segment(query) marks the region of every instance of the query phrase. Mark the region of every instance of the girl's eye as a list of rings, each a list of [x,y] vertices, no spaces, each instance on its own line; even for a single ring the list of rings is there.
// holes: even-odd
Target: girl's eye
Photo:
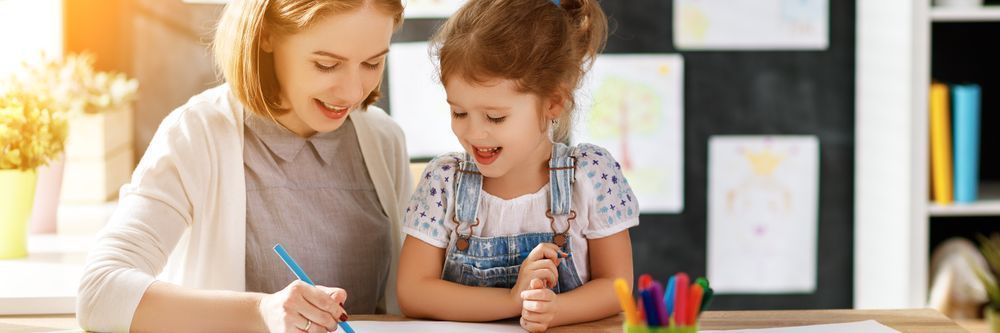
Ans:
[[[318,62],[314,62],[315,67],[319,70],[325,72],[331,71],[337,67],[337,64],[330,64]]]
[[[463,118],[467,116],[467,113],[461,112],[453,111],[451,112],[452,118]]]
[[[506,117],[505,116],[501,117],[497,117],[487,116],[488,121],[492,122],[493,123],[500,123],[504,121]]]
[[[364,63],[364,64],[368,69],[373,70],[378,70],[382,63],[380,62],[378,63],[373,64],[369,63]]]

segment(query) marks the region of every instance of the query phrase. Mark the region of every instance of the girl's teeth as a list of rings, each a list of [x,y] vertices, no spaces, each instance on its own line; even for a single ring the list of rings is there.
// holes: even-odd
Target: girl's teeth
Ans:
[[[499,149],[499,147],[496,147],[492,148],[479,148],[477,149],[481,152],[491,152],[495,151]]]

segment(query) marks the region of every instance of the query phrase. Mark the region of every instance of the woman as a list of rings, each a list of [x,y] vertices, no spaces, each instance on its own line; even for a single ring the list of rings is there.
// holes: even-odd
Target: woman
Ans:
[[[220,20],[213,47],[217,63],[227,83],[197,95],[164,119],[129,183],[122,188],[119,205],[88,260],[79,294],[77,317],[83,329],[102,331],[260,331],[323,332],[337,330],[336,322],[347,320],[347,313],[384,313],[389,305],[394,307],[394,267],[400,239],[398,227],[401,203],[410,193],[408,162],[402,131],[382,110],[370,105],[376,100],[391,35],[403,20],[400,0],[231,0]],[[297,281],[271,250],[278,242],[288,249],[317,284],[316,288]]]

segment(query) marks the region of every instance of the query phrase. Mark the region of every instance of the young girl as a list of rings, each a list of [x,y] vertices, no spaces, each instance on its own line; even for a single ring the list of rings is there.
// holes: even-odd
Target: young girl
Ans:
[[[439,156],[427,166],[405,212],[402,229],[408,235],[404,242],[398,280],[400,306],[406,316],[461,321],[490,321],[520,316],[521,326],[530,331],[543,331],[550,327],[605,318],[620,311],[612,289],[612,281],[619,277],[632,281],[631,245],[627,229],[638,224],[638,204],[617,163],[605,149],[593,145],[565,146],[574,107],[573,92],[606,39],[606,18],[595,0],[470,0],[442,28],[434,39],[440,63],[440,78],[445,87],[452,114],[452,130],[466,151]]]
[[[81,282],[77,316],[82,328],[95,331],[234,332],[328,332],[352,313],[383,313],[394,304],[394,262],[400,238],[398,225],[410,191],[407,153],[400,128],[381,110],[374,106],[392,33],[402,20],[401,0],[233,0],[226,5],[214,41],[215,57],[227,83],[199,94],[170,114],[161,124],[128,185],[123,187],[118,207],[91,253]],[[296,279],[271,248],[278,242],[288,249],[318,286],[311,286]]]

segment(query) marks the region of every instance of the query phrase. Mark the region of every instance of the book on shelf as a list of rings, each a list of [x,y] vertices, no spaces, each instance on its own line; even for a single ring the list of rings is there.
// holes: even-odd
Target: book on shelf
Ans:
[[[931,171],[931,179],[932,199],[936,204],[947,205],[953,201],[953,183],[950,121],[949,92],[948,87],[945,83],[933,82],[930,88],[929,114]]]
[[[954,199],[956,203],[971,203],[977,200],[979,176],[980,116],[980,87],[975,84],[957,84],[952,86],[953,127],[954,179]]]

